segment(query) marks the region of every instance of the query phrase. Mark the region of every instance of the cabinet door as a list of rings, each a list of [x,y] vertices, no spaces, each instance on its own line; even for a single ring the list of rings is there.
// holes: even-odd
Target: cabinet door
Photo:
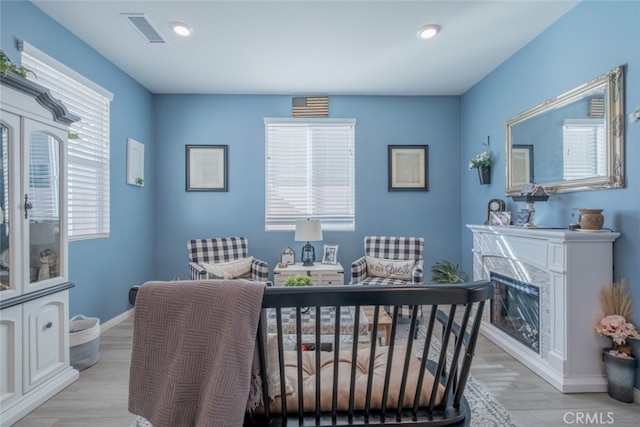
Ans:
[[[64,139],[67,135],[58,129],[30,120],[24,119],[24,142],[23,146],[25,163],[23,182],[23,201],[27,244],[24,249],[25,292],[31,292],[63,282],[66,275],[66,253],[61,250],[66,247],[67,222],[65,215],[66,192],[65,177],[65,146]]]
[[[0,155],[1,159],[0,170],[0,300],[5,300],[22,294],[20,272],[21,267],[20,262],[22,256],[17,255],[20,247],[19,240],[21,232],[20,227],[18,200],[20,192],[20,180],[19,176],[20,164],[20,117],[0,110]]]
[[[5,408],[9,407],[16,399],[22,396],[22,306],[14,306],[0,311],[0,407]]]
[[[69,355],[68,346],[67,325],[68,319],[66,304],[68,291],[64,291],[24,303],[23,319],[25,327],[25,341],[23,345],[25,355],[24,359],[26,364],[23,377],[24,393],[28,391],[68,365]]]

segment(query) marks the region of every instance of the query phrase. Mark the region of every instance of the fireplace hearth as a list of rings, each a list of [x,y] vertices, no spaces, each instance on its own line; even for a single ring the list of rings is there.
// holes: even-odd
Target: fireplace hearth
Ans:
[[[540,289],[532,285],[491,271],[490,279],[494,286],[494,297],[490,306],[490,320],[492,324],[537,353],[540,353]]]

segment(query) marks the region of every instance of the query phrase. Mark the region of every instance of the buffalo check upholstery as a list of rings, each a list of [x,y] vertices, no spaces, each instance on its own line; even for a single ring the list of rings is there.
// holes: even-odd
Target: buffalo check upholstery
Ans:
[[[248,253],[248,239],[245,237],[220,237],[222,238],[198,239],[189,240],[187,243],[189,278],[192,280],[198,280],[207,279],[207,271],[198,263],[217,263],[228,262],[242,259],[247,257]],[[263,282],[267,282],[269,269],[267,263],[254,258],[251,267],[251,279]]]
[[[422,284],[424,277],[423,271],[424,267],[423,253],[424,251],[424,238],[420,237],[365,236],[364,242],[365,255],[351,264],[351,284],[374,285],[413,284]],[[405,280],[374,276],[367,274],[367,269],[366,256],[383,259],[396,260],[414,260],[415,264],[411,276],[411,281]],[[409,317],[411,306],[402,306],[400,314],[404,317]]]

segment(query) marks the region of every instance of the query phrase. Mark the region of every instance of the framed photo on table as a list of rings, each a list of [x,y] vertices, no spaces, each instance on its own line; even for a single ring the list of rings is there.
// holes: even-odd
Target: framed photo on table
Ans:
[[[333,264],[333,265],[337,264],[338,245],[329,245],[325,244],[324,246],[323,244],[323,253],[322,264]]]
[[[428,191],[428,145],[388,145],[388,191]]]
[[[228,145],[186,145],[186,191],[217,191],[224,192],[228,191]]]

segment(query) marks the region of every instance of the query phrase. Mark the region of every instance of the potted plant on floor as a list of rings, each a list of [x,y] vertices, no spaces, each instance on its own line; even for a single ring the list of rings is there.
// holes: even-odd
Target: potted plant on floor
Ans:
[[[627,321],[633,314],[633,301],[630,295],[627,281],[609,283],[601,289],[599,295],[599,303],[604,316],[595,329],[600,335],[608,337],[611,341],[611,346],[603,349],[602,358],[608,383],[608,394],[616,400],[629,403],[633,402],[633,390],[637,360],[636,356],[632,354],[631,347],[627,342],[628,339],[640,339],[640,335],[633,324]]]
[[[458,265],[445,260],[436,263],[431,267],[432,277],[431,281],[434,283],[446,284],[464,283],[467,279],[467,275],[459,269]]]

